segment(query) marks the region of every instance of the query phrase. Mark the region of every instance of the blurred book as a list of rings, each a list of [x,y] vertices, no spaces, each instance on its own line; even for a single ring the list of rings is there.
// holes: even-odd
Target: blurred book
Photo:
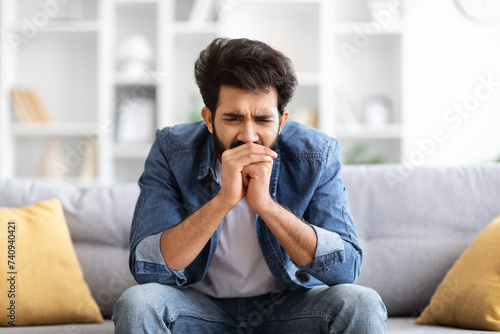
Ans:
[[[30,123],[46,123],[51,121],[51,120],[37,93],[33,90],[21,89],[12,89],[11,91],[12,105],[14,110],[18,117],[19,121]]]

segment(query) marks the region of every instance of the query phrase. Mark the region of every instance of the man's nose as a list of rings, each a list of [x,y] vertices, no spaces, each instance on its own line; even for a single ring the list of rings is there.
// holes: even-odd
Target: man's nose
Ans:
[[[247,143],[254,142],[258,142],[259,138],[255,130],[255,128],[254,123],[246,121],[248,122],[243,122],[237,139],[240,141]]]

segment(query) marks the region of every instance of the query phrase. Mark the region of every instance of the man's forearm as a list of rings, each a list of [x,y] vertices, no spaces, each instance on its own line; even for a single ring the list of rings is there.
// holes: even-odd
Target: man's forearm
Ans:
[[[293,261],[299,266],[304,266],[312,263],[315,254],[317,242],[316,234],[313,228],[301,220],[291,212],[274,201],[258,212],[259,216],[265,221],[270,230]]]
[[[206,204],[179,224],[163,232],[160,243],[160,246],[163,258],[168,268],[174,270],[181,270],[187,267],[198,255],[202,250],[226,215],[232,208],[220,198],[216,196]]]

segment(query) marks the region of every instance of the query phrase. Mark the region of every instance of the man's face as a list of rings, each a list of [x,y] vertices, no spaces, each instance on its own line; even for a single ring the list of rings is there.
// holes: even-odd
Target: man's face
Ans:
[[[205,107],[202,112],[204,118],[209,130],[214,136],[214,142],[216,151],[220,160],[223,151],[248,143],[255,143],[266,146],[275,150],[278,142],[279,134],[288,117],[288,111],[284,111],[283,115],[280,117],[277,106],[278,97],[276,89],[270,86],[269,93],[260,92],[255,93],[228,86],[221,86],[218,98],[218,106],[213,120],[209,109]]]

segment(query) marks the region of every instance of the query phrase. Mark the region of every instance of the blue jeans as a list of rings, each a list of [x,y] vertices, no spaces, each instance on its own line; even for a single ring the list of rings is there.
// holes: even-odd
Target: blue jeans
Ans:
[[[115,333],[141,333],[208,334],[251,333],[296,334],[331,333],[374,334],[385,333],[385,323],[387,319],[386,309],[379,295],[373,289],[350,284],[344,284],[331,287],[321,286],[309,290],[276,292],[249,298],[229,298],[219,299],[210,297],[192,289],[181,289],[156,283],[150,283],[131,287],[126,290],[116,304],[113,315],[115,326]]]

